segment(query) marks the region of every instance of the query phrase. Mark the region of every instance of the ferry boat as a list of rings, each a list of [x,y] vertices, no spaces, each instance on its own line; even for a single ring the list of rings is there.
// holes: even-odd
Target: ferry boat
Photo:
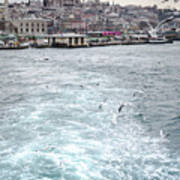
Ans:
[[[164,35],[167,39],[171,39],[177,41],[175,40],[180,40],[180,29],[170,29],[172,30],[168,30],[163,33]]]
[[[173,43],[173,40],[164,38],[157,37],[159,38],[150,38],[148,42],[150,44],[160,44]]]
[[[29,48],[29,44],[27,43],[23,43],[16,45],[8,45],[10,44],[7,45],[0,43],[0,50],[16,50],[25,49]]]
[[[19,40],[14,34],[1,34],[0,39],[0,50],[9,50],[18,49],[16,50],[21,49],[25,49],[29,47],[29,43],[24,41]]]

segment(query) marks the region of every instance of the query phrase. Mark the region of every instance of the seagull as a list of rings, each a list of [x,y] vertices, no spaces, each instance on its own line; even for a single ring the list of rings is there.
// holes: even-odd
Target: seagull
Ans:
[[[113,114],[113,118],[111,122],[112,122],[112,124],[116,125],[118,120],[118,116],[115,114]]]
[[[100,109],[102,109],[104,104],[106,103],[107,99],[106,97],[103,101],[103,103],[102,101],[98,107]]]
[[[104,102],[101,102],[99,106],[98,107],[99,109],[103,109],[102,108],[104,104]]]
[[[63,168],[63,162],[61,161],[59,161],[59,167],[62,168]]]
[[[44,57],[44,60],[47,61],[50,59],[48,57]]]
[[[119,114],[120,113],[125,105],[123,104],[121,104],[118,109]]]
[[[160,135],[162,138],[166,138],[170,136],[170,134],[169,133],[165,133],[162,128],[160,131]]]

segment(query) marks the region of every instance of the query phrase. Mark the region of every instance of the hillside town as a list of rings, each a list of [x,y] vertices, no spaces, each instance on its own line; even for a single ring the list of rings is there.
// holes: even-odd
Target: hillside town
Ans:
[[[156,33],[167,34],[171,39],[180,39],[179,35],[180,23],[180,18],[176,18],[171,21],[167,18],[174,16],[179,17],[180,12],[176,9],[160,9],[156,6],[150,7],[144,7],[132,5],[126,6],[124,7],[118,4],[106,2],[102,2],[99,0],[90,0],[86,1],[80,0],[47,0],[39,1],[41,0],[33,1],[29,0],[27,3],[23,2],[17,2],[11,3],[6,0],[0,6],[0,39],[3,40],[5,34],[23,37],[23,38],[27,37],[32,39],[40,36],[48,40],[48,46],[50,42],[54,44],[54,38],[57,40],[63,33],[70,42],[73,37],[66,34],[73,34],[81,39],[82,43],[85,41],[84,37],[88,35],[92,39],[89,39],[97,45],[98,37],[102,37],[100,45],[104,41],[112,40],[112,35],[114,40],[118,40],[118,44],[124,39],[146,40],[142,42],[146,42],[150,35],[150,32],[157,31]],[[167,19],[167,23],[162,23],[161,27],[157,25],[165,19]],[[110,43],[117,44],[114,41]],[[111,38],[107,38],[107,36],[111,36]],[[64,39],[60,38],[64,43]],[[61,42],[60,45],[65,44]],[[127,41],[123,43],[127,44]]]

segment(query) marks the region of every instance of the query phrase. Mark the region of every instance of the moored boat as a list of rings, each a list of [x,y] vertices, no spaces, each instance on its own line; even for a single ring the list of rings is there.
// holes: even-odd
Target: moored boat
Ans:
[[[49,43],[47,39],[40,39],[36,40],[36,41],[33,46],[33,47],[38,48],[45,48],[49,47]]]
[[[0,46],[0,50],[18,50],[25,49],[29,48],[29,44],[27,43],[21,43],[17,45],[12,45],[14,46],[10,45],[6,45]]]
[[[0,39],[0,50],[12,50],[17,49],[15,50],[21,49],[25,49],[29,47],[29,43],[25,40],[23,40],[19,39],[16,35],[12,34],[1,34]]]
[[[160,44],[173,43],[173,40],[164,38],[153,38],[149,39],[148,43],[151,44]]]

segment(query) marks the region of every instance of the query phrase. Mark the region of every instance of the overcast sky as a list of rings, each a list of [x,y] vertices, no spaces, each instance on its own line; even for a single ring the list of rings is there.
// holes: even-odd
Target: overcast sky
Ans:
[[[180,9],[180,2],[176,3],[174,3],[174,0],[169,0],[169,2],[162,3],[163,0],[108,0],[111,2],[118,3],[122,5],[134,4],[139,5],[145,6],[148,5],[153,5],[155,4],[161,7],[175,7],[179,9]],[[107,0],[100,0],[103,1],[109,1]]]
[[[121,4],[123,6],[131,4],[139,5],[144,6],[151,5],[151,6],[155,4],[159,6],[160,7],[165,8],[167,8],[171,7],[169,8],[177,7],[175,8],[180,9],[180,0],[179,1],[178,3],[174,3],[174,0],[99,0],[102,1],[106,2],[108,1],[112,3],[112,2]],[[22,0],[9,0],[9,2],[20,1],[24,1]],[[170,1],[168,2],[162,3],[162,1]],[[0,2],[2,2],[5,0],[0,0]],[[23,0],[26,2],[27,2],[27,0]],[[32,1],[34,0],[30,0]]]

